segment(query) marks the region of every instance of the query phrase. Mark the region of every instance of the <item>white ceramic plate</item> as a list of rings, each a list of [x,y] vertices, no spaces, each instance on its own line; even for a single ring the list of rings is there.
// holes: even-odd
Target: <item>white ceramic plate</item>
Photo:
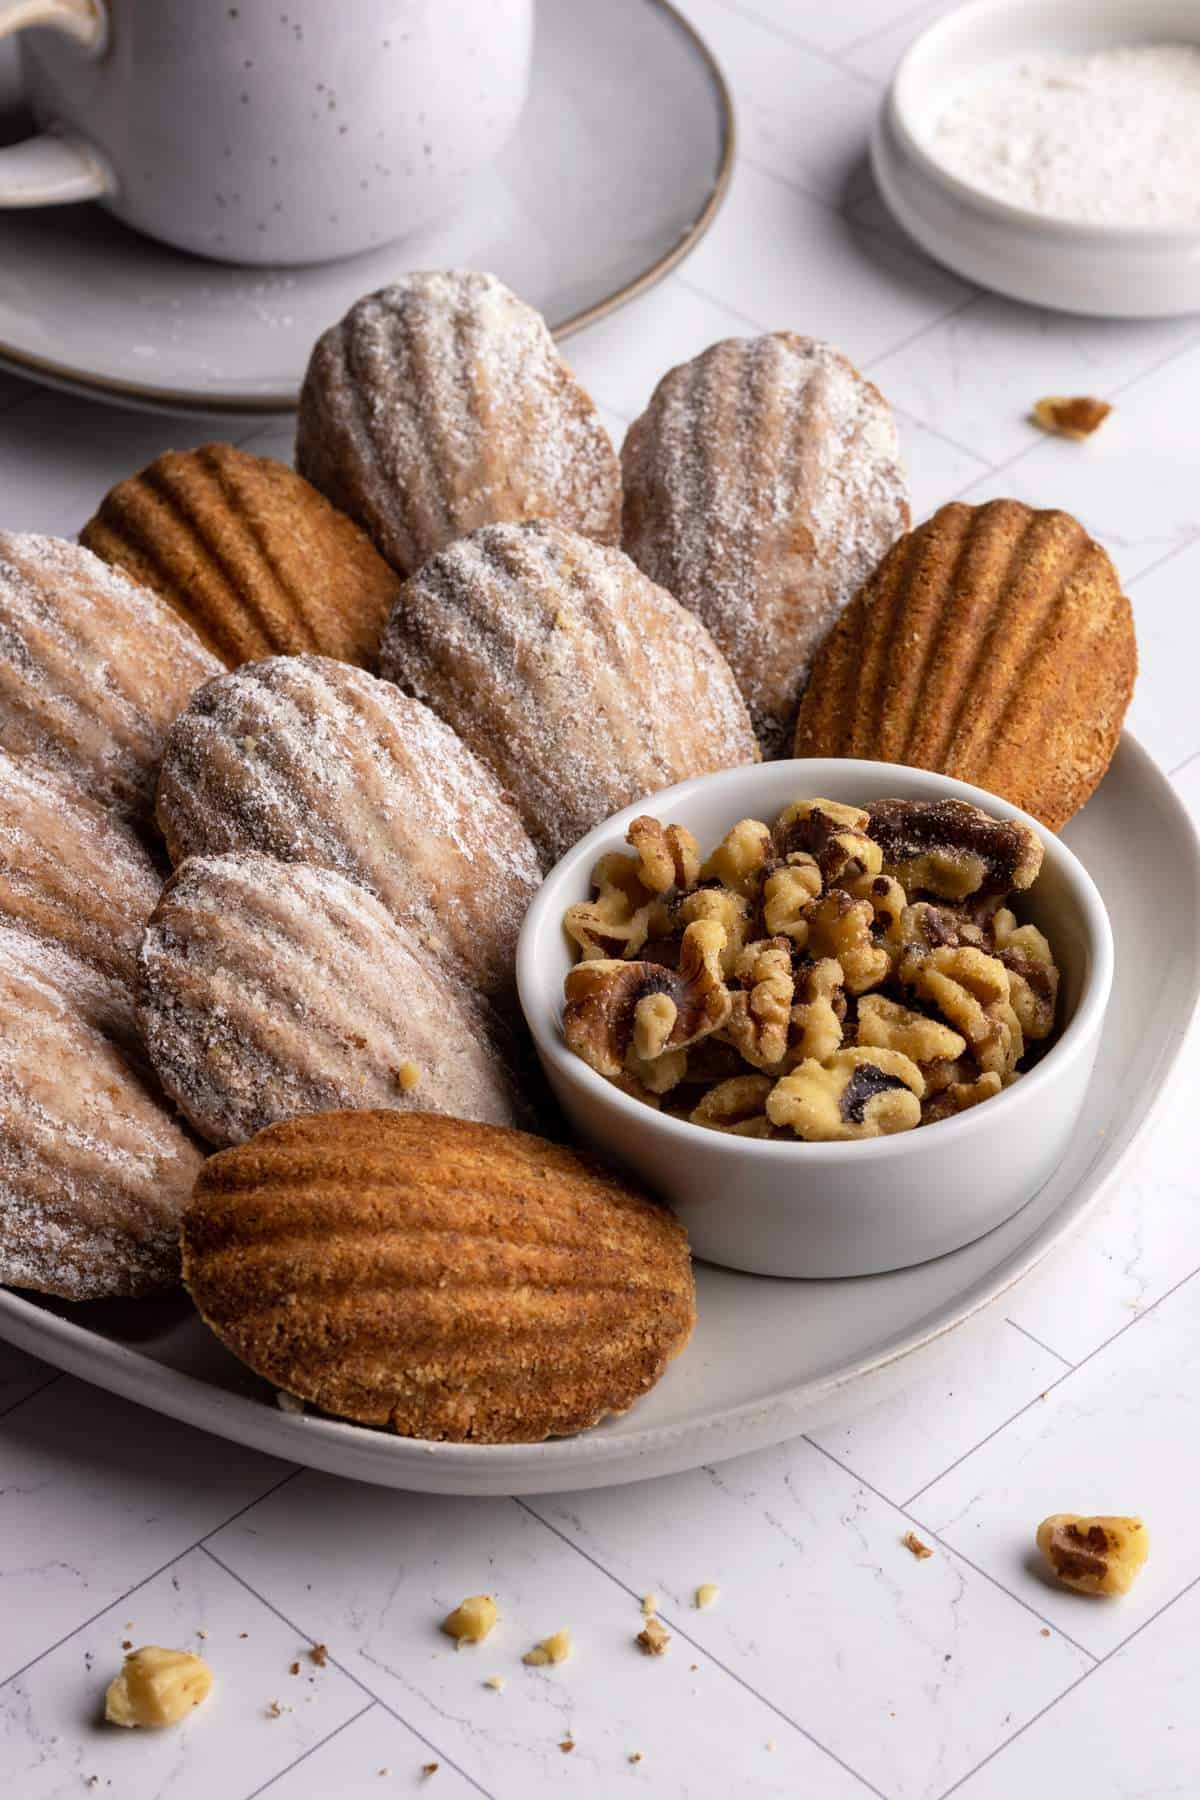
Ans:
[[[224,267],[168,249],[119,224],[95,205],[0,214],[0,366],[97,398],[173,411],[276,412],[293,409],[312,343],[356,299],[410,269],[464,266],[493,270],[563,336],[620,305],[662,276],[695,245],[715,215],[731,173],[734,135],[731,101],[719,71],[701,40],[665,0],[538,0],[531,94],[517,134],[461,212],[397,243],[338,264],[278,271]],[[6,133],[0,92],[0,142],[26,129],[11,119]]]
[[[1133,219],[1118,226],[1095,226],[1056,220],[990,196],[948,172],[939,161],[933,130],[951,95],[996,67],[1011,68],[1030,55],[1083,53],[1137,43],[1200,43],[1200,10],[1193,0],[973,0],[935,23],[913,43],[900,62],[876,124],[871,147],[873,169],[883,197],[900,224],[930,254],[967,279],[1018,299],[1062,310],[1109,317],[1174,316],[1200,311],[1200,230],[1139,227]]]
[[[1200,848],[1178,797],[1145,753],[1126,735],[1102,788],[1065,833],[1106,900],[1116,941],[1116,973],[1104,1042],[1074,1148],[1048,1185],[1013,1220],[961,1251],[914,1269],[854,1280],[784,1281],[699,1267],[699,1323],[692,1343],[653,1393],[626,1415],[577,1438],[536,1445],[488,1447],[420,1443],[310,1415],[282,1414],[269,1388],[237,1363],[189,1312],[185,1302],[42,1303],[0,1289],[0,1337],[81,1377],[212,1432],[321,1469],[402,1489],[457,1494],[533,1493],[618,1483],[678,1471],[778,1442],[880,1396],[906,1379],[908,1355],[998,1299],[1074,1229],[1109,1183],[1156,1104],[1184,1039],[1200,987]],[[947,1204],[969,1170],[946,1167]]]

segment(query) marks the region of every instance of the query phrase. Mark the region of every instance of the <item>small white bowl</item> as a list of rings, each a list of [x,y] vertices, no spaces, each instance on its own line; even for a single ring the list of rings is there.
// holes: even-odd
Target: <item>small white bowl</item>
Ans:
[[[890,210],[914,240],[949,268],[984,286],[1017,299],[1062,310],[1108,317],[1175,316],[1200,311],[1200,229],[1163,229],[1129,224],[1104,227],[1064,222],[990,196],[949,172],[939,160],[933,133],[951,95],[972,80],[1036,54],[1085,53],[1138,43],[1200,43],[1200,9],[1193,0],[972,0],[934,25],[913,43],[898,66],[873,132],[871,158],[876,180]]]
[[[628,807],[587,835],[550,872],[527,914],[517,950],[520,1000],[549,1082],[568,1119],[583,1138],[625,1166],[670,1203],[688,1229],[694,1253],[708,1261],[761,1274],[818,1277],[866,1275],[922,1262],[970,1243],[1017,1212],[1052,1174],[1071,1141],[1094,1064],[1112,983],[1113,941],[1104,903],[1087,872],[1060,840],[1011,805],[974,787],[918,769],[851,759],[768,762],[695,778]],[[561,923],[567,906],[590,897],[590,872],[601,854],[624,847],[628,825],[643,812],[688,826],[706,850],[743,816],[770,821],[793,799],[822,797],[860,804],[888,796],[928,799],[950,795],[1033,827],[1046,845],[1042,872],[1022,909],[1049,937],[1062,973],[1058,1037],[1039,1064],[1002,1094],[956,1117],[892,1137],[830,1144],[757,1140],[711,1131],[668,1116],[622,1093],[567,1048],[562,1033],[563,981],[575,958]]]

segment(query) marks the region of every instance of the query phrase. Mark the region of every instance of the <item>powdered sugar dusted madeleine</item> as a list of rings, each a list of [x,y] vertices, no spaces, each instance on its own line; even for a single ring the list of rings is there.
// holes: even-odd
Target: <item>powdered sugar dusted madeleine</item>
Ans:
[[[221,669],[193,632],[152,594],[78,545],[54,538],[0,532],[0,747],[15,755],[30,755],[73,779],[99,802],[137,818],[152,813],[155,776],[164,730],[195,688]]]
[[[8,927],[0,929],[0,1281],[78,1300],[117,1295],[140,1295],[168,1288],[179,1279],[178,1217],[203,1159],[200,1150],[119,1047],[85,1018],[63,990],[63,952]]]
[[[183,1225],[184,1278],[204,1319],[236,1355],[278,1386],[337,1414],[414,1437],[486,1443],[535,1441],[580,1430],[627,1408],[656,1381],[689,1336],[694,1320],[694,1291],[685,1233],[674,1217],[630,1183],[537,1136],[434,1115],[344,1112],[292,1119],[210,1159],[199,1176]]]
[[[164,1087],[202,1136],[218,1146],[241,1142],[270,1123],[297,1114],[342,1109],[421,1109],[507,1125],[516,1121],[509,1078],[491,1042],[483,1010],[471,1006],[411,932],[365,890],[334,870],[247,854],[188,858],[167,885],[146,930],[140,952],[140,1020],[149,1053]]]
[[[765,755],[785,754],[799,696],[815,653],[855,590],[910,518],[893,417],[880,392],[831,346],[787,331],[750,339],[726,339],[666,375],[623,443],[624,547],[648,576],[700,616],[729,661],[747,700]]]
[[[146,850],[129,826],[30,758],[12,758],[0,750],[0,921],[35,937],[68,960],[59,963],[67,993],[92,1021],[132,1046],[139,1043],[132,1002],[135,960],[142,929],[157,899],[162,880]]]
[[[798,716],[795,755],[863,757],[932,769],[994,791],[1058,830],[1084,802],[1102,778],[1116,746],[1136,676],[1137,656],[1131,609],[1109,557],[1070,514],[1035,510],[1014,500],[995,500],[977,507],[952,502],[896,544],[855,598],[818,658]]]
[[[246,850],[334,868],[366,887],[454,974],[492,997],[508,997],[514,982],[513,957],[518,929],[539,877],[536,851],[493,774],[434,713],[390,684],[349,665],[317,657],[269,658],[213,680],[197,693],[168,734],[159,786],[158,817],[172,858]]]
[[[381,672],[434,707],[497,773],[547,862],[553,863],[593,826],[632,800],[694,775],[757,759],[751,722],[730,669],[701,622],[646,578],[624,554],[550,523],[486,526],[436,555],[403,587],[379,653]]]
[[[331,501],[364,526],[385,558],[406,576],[445,544],[487,522],[547,517],[606,543],[620,540],[620,473],[615,453],[590,399],[561,358],[541,317],[488,273],[453,271],[410,274],[358,303],[319,339],[312,354],[299,402],[296,465]]]
[[[227,667],[277,654],[313,652],[361,664],[371,664],[399,582],[362,531],[289,466],[221,442],[182,452],[170,451],[110,490],[81,534],[81,543],[161,596]]]

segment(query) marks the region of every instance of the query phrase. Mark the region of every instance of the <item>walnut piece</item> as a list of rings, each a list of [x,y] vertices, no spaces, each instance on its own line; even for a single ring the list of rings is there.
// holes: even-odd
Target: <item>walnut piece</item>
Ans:
[[[562,1663],[571,1655],[572,1643],[569,1629],[564,1628],[534,1645],[522,1658],[523,1663],[530,1666],[544,1666]]]
[[[775,842],[781,857],[803,852],[814,859],[825,886],[851,888],[853,884],[873,879],[883,868],[883,851],[868,835],[869,815],[865,810],[826,800],[816,800],[795,803],[784,810],[775,826]]]
[[[836,958],[825,957],[804,966],[799,980],[796,1003],[792,1007],[788,1057],[794,1064],[810,1058],[823,1062],[841,1047],[846,1009],[842,966]]]
[[[625,1055],[632,1046],[641,1059],[652,1060],[669,1049],[679,1049],[720,1028],[730,1016],[731,998],[723,980],[719,957],[725,942],[723,929],[709,920],[688,925],[684,933],[678,970],[651,963],[595,960],[581,962],[566,976],[563,1026],[567,1044],[601,1074],[612,1077],[622,1074]]]
[[[745,947],[734,966],[734,976],[743,986],[731,994],[731,1012],[723,1033],[752,1067],[765,1070],[775,1069],[787,1054],[792,1004],[795,990],[790,946],[786,938],[761,940]]]
[[[970,946],[958,948],[942,947],[932,951],[901,976],[918,996],[931,1002],[955,1030],[963,1035],[981,1070],[1011,1075],[1025,1048],[1020,1023],[1010,1001],[1010,972],[999,959]]]
[[[993,938],[997,954],[1009,972],[1011,1001],[1026,1040],[1037,1041],[1049,1035],[1054,1026],[1060,977],[1048,940],[1035,925],[1018,926],[1015,916],[1008,907],[997,911],[992,924]]]
[[[869,901],[853,899],[845,890],[834,888],[806,907],[804,914],[809,930],[809,949],[814,958],[830,957],[841,964],[845,989],[852,995],[860,995],[885,980],[891,971],[891,958],[886,948],[875,943],[873,933],[874,914]]]
[[[725,886],[748,896],[754,892],[760,870],[773,856],[773,840],[771,832],[764,823],[751,819],[743,819],[734,825],[701,868],[701,880],[717,879]]]
[[[671,1636],[656,1617],[650,1617],[642,1630],[636,1636],[635,1641],[646,1655],[660,1656],[665,1654],[671,1640]]]
[[[674,887],[686,890],[694,886],[699,876],[700,862],[698,843],[691,832],[676,824],[664,826],[652,816],[644,815],[634,821],[626,835],[638,858],[640,882],[652,893],[662,894]]]
[[[490,1633],[498,1620],[498,1612],[494,1599],[488,1595],[476,1595],[464,1599],[442,1622],[440,1629],[446,1634],[455,1639],[460,1647],[465,1643],[472,1644],[482,1642]]]
[[[1140,1517],[1103,1516],[1089,1517],[1064,1513],[1049,1516],[1039,1524],[1036,1535],[1037,1546],[1062,1584],[1085,1594],[1117,1595],[1127,1593],[1148,1556],[1150,1539]]]
[[[808,943],[809,927],[803,910],[821,893],[823,882],[815,859],[806,853],[795,853],[787,862],[766,876],[762,889],[762,910],[765,929],[772,936],[782,935],[788,937],[799,950]]]
[[[840,1049],[822,1064],[809,1058],[777,1082],[766,1100],[766,1113],[774,1125],[790,1127],[804,1141],[842,1141],[889,1135],[916,1127],[920,1122],[924,1080],[915,1063],[895,1050],[856,1048]]]
[[[641,883],[639,860],[617,852],[602,856],[592,872],[593,899],[569,907],[564,916],[564,929],[577,944],[583,957],[589,959],[631,957],[641,949],[647,939],[652,895]]]
[[[765,1137],[771,1135],[771,1124],[765,1113],[766,1099],[773,1085],[772,1077],[756,1074],[747,1074],[730,1078],[711,1087],[688,1115],[692,1123],[742,1136]]]
[[[953,1116],[997,1095],[1002,1090],[1003,1082],[1001,1076],[993,1070],[976,1076],[970,1080],[950,1080],[935,1094],[924,1103],[922,1110],[922,1124],[928,1124]]]
[[[1081,441],[1092,435],[1111,413],[1111,404],[1092,396],[1046,396],[1036,401],[1031,410],[1031,417],[1039,427],[1048,432]]]
[[[910,895],[920,892],[956,902],[972,895],[998,895],[1030,887],[1040,870],[1043,853],[1041,841],[1026,827],[1014,821],[996,821],[973,806],[956,799],[925,801],[889,799],[874,802],[869,809],[871,835],[882,849],[884,871],[895,876]]]
[[[212,1687],[212,1674],[205,1661],[191,1652],[150,1645],[127,1652],[121,1671],[106,1688],[105,1720],[121,1727],[161,1727],[176,1723],[205,1701]]]
[[[862,997],[858,1009],[857,1043],[861,1046],[888,1048],[898,1051],[922,1067],[932,1062],[956,1059],[962,1056],[967,1046],[964,1037],[939,1021],[927,1017],[881,995],[872,994]]]

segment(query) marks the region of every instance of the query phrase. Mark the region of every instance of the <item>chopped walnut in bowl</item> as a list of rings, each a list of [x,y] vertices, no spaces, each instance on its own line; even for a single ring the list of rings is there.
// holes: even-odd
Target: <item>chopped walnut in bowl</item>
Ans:
[[[1018,1079],[1029,1050],[1053,1034],[1060,976],[1048,939],[1014,910],[1040,874],[1044,851],[1037,832],[955,798],[878,800],[865,808],[816,797],[791,801],[772,822],[743,817],[703,859],[691,830],[645,812],[625,832],[629,853],[605,852],[592,869],[590,898],[567,906],[562,924],[579,958],[564,980],[563,1036],[568,1048],[629,1095],[698,1127],[773,1140],[847,1142],[899,1133],[944,1120],[995,1096]],[[712,1047],[731,1052],[731,1065],[713,1072]]]
[[[593,831],[548,874],[528,913],[518,948],[518,990],[539,1058],[570,1126],[599,1152],[635,1173],[680,1214],[698,1256],[730,1267],[783,1276],[863,1275],[951,1252],[1008,1219],[1043,1186],[1069,1148],[1096,1056],[1112,979],[1112,935],[1099,893],[1065,843],[1002,800],[926,770],[846,759],[761,763],[697,778],[629,807]]]

